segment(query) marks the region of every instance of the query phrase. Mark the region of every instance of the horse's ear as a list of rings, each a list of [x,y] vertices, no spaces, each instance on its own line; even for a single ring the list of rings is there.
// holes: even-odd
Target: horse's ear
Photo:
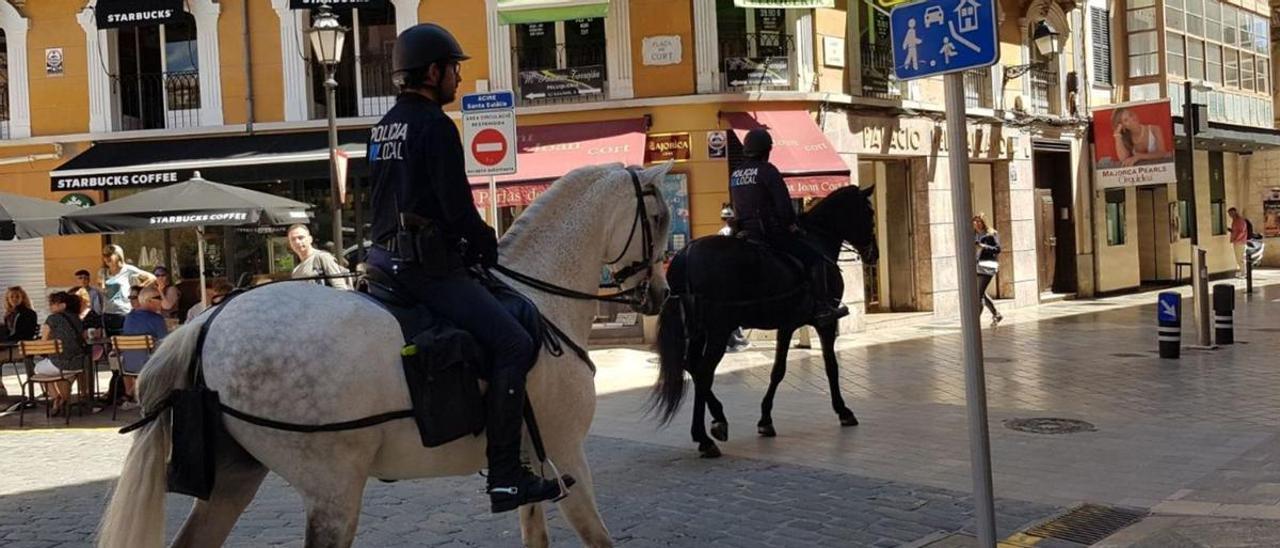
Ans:
[[[860,188],[861,193],[865,196],[869,197],[873,195],[875,185],[873,184],[864,188]]]

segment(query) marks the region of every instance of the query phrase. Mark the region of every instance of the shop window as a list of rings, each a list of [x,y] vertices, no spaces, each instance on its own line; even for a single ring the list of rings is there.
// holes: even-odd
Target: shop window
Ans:
[[[336,117],[370,117],[383,115],[393,106],[397,92],[392,82],[392,51],[396,37],[395,12],[391,1],[354,9],[339,9],[334,11],[343,26],[352,29],[344,42],[341,60],[335,71],[335,80],[338,84],[335,90],[334,108]],[[302,45],[308,58],[307,69],[310,74],[312,93],[312,119],[327,118],[325,79],[325,68],[311,58],[312,52],[303,29]]]
[[[1222,235],[1227,233],[1226,209],[1225,200],[1226,196],[1225,187],[1224,153],[1220,151],[1209,151],[1210,199],[1212,235]]]
[[[1178,200],[1178,217],[1180,221],[1178,225],[1179,238],[1185,239],[1190,238],[1191,232],[1191,215],[1190,202],[1187,200]]]
[[[1105,192],[1107,233],[1107,245],[1112,246],[1124,245],[1126,241],[1125,228],[1126,224],[1125,209],[1126,189],[1112,189]]]
[[[517,93],[521,102],[527,104],[569,103],[600,100],[606,98],[607,76],[605,21],[602,17],[564,21],[532,23],[512,25],[514,36],[513,56]]]
[[[121,129],[130,130],[190,127],[199,125],[200,94],[197,37],[195,19],[189,14],[184,14],[181,22],[119,29],[115,31],[115,44],[118,69],[113,77],[117,94]]]
[[[787,10],[775,8],[738,8],[732,0],[717,0],[717,22],[722,68],[723,88],[727,90],[784,90],[795,89],[796,81],[794,61],[795,47],[794,38],[788,28]]]

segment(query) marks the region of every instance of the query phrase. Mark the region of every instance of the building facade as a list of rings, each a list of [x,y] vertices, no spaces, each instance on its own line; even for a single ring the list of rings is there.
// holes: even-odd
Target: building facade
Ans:
[[[853,317],[843,329],[862,330],[869,314],[926,311],[945,318],[959,313],[954,244],[951,212],[941,77],[903,83],[893,78],[888,18],[895,0],[563,0],[558,2],[409,0],[368,0],[338,13],[349,32],[334,107],[349,164],[343,248],[358,246],[368,223],[368,170],[364,158],[368,129],[394,102],[389,57],[396,33],[418,22],[434,21],[452,29],[472,57],[463,67],[463,92],[512,89],[518,100],[520,172],[499,179],[496,197],[477,179],[473,197],[484,215],[497,199],[500,226],[507,226],[554,179],[578,164],[676,161],[667,190],[683,214],[670,248],[719,230],[730,167],[739,159],[739,134],[762,123],[800,159],[780,167],[800,208],[845,184],[873,185],[882,260],[875,266],[843,262]],[[1268,6],[1236,3],[1188,8],[1190,0],[1005,0],[1000,2],[1001,62],[964,75],[974,209],[998,229],[1005,250],[994,291],[1013,306],[1032,306],[1051,294],[1091,295],[1135,288],[1171,272],[1186,246],[1169,236],[1162,264],[1146,270],[1146,204],[1175,203],[1176,187],[1123,189],[1123,201],[1092,186],[1090,107],[1121,101],[1173,97],[1182,78],[1218,74],[1224,86],[1207,99],[1223,145],[1196,153],[1195,169],[1202,231],[1212,229],[1220,194],[1237,199],[1256,162],[1226,139],[1272,126],[1269,43],[1259,48],[1256,37],[1270,35]],[[274,192],[330,209],[322,70],[312,59],[305,34],[312,16],[306,0],[182,0],[160,21],[111,16],[93,0],[0,0],[6,98],[0,124],[0,189],[44,198],[103,201],[193,175]],[[0,279],[38,280],[48,287],[70,285],[75,269],[97,267],[104,237],[80,236],[1,244],[0,252],[23,257],[22,267],[0,268]],[[211,230],[208,261],[216,276],[283,275],[293,264],[281,233],[269,230]],[[171,264],[179,271],[195,267],[195,234],[172,231],[109,236],[138,265]],[[625,340],[640,329],[633,319],[602,309],[603,322]],[[1207,239],[1215,273],[1226,270],[1230,249],[1215,235]],[[1208,28],[1228,11],[1237,19],[1232,41]],[[318,214],[314,233],[329,234],[328,215]],[[1107,240],[1107,228],[1119,222],[1127,237]],[[1235,56],[1218,64],[1205,43]],[[1252,88],[1242,86],[1246,58]],[[1182,39],[1183,54],[1165,47]]]

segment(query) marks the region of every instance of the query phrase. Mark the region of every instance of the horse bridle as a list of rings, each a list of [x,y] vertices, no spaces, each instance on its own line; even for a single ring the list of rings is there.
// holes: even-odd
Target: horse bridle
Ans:
[[[645,201],[646,197],[657,195],[655,188],[645,189],[641,183],[636,169],[628,168],[636,199],[636,211],[626,244],[617,257],[605,264],[610,266],[618,264],[627,256],[638,232],[640,233],[643,250],[642,258],[610,273],[615,283],[620,286],[628,280],[643,273],[647,275],[635,287],[605,295],[592,294],[580,292],[528,276],[499,264],[494,266],[495,270],[519,282],[550,294],[576,299],[626,304],[636,307],[642,307],[648,302],[649,285],[656,259],[653,249],[654,238],[652,225],[648,216]]]

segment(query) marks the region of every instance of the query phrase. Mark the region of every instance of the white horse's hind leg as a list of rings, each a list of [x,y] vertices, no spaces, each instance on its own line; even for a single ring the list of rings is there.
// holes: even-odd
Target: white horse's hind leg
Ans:
[[[583,451],[580,446],[576,451],[568,452],[559,458],[564,459],[556,463],[562,473],[572,476],[577,481],[571,489],[571,494],[559,503],[559,507],[566,520],[573,526],[585,546],[596,548],[605,548],[614,546],[597,508],[592,477]]]
[[[366,478],[362,475],[346,481],[328,484],[327,489],[315,490],[302,486],[297,486],[307,506],[307,524],[305,538],[305,548],[348,548],[354,541]]]
[[[237,520],[254,497],[268,470],[236,445],[231,449],[224,449],[219,458],[217,473],[213,491],[208,501],[196,500],[188,517],[173,543],[174,548],[221,547]]]
[[[540,503],[520,507],[519,511],[522,534],[523,545],[528,548],[544,548],[549,546],[550,542],[544,507]]]

